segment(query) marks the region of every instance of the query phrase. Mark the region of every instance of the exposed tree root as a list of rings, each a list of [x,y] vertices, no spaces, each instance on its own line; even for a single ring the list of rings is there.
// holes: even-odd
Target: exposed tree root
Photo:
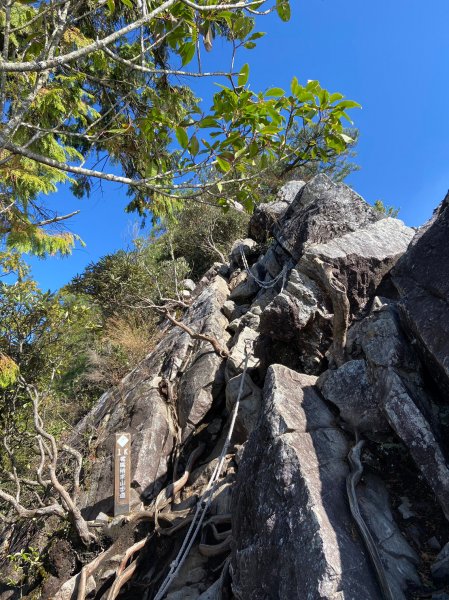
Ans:
[[[323,287],[324,287],[331,299],[334,313],[333,320],[333,332],[332,357],[337,365],[340,366],[345,362],[345,350],[348,325],[349,327],[350,307],[345,286],[334,276],[332,266],[324,262],[317,257],[313,257],[311,262],[314,268],[309,272],[314,279],[317,276]]]
[[[196,449],[190,454],[185,470],[181,478],[170,484],[159,493],[154,504],[155,520],[155,525],[158,529],[158,517],[159,511],[169,504],[172,499],[181,491],[188,481],[190,474],[197,459],[203,452],[205,445],[201,442]]]

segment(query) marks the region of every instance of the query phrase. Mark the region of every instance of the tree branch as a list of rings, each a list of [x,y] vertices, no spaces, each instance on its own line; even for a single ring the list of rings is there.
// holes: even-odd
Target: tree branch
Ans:
[[[150,74],[174,75],[181,76],[195,77],[199,78],[204,77],[228,77],[233,75],[233,73],[225,72],[211,72],[201,73],[167,69],[153,69],[132,63],[132,61],[124,59],[106,47],[103,51],[115,61],[129,67],[133,70]]]

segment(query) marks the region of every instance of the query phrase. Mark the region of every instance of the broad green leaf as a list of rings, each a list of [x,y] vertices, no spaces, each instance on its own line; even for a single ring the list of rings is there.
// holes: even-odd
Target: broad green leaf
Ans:
[[[183,149],[186,149],[188,145],[189,141],[188,136],[184,128],[182,127],[177,127],[175,131],[176,137],[180,145]]]
[[[266,32],[255,32],[255,33],[251,35],[248,39],[248,41],[252,41],[260,38],[266,35]]]
[[[267,106],[267,111],[271,117],[274,125],[275,124],[278,125],[282,120],[282,115],[277,111],[273,108],[269,106]]]
[[[318,92],[321,88],[319,81],[315,80],[308,80],[306,87],[307,90],[313,92]]]
[[[247,62],[242,68],[238,76],[238,86],[242,86],[246,85],[247,82],[249,77],[249,66]]]
[[[192,155],[195,156],[198,154],[199,150],[199,144],[198,140],[196,136],[193,136],[190,141],[190,143],[189,148]]]
[[[348,100],[344,100],[337,105],[335,106],[341,109],[356,108],[362,108],[360,104],[354,101]]]
[[[184,66],[188,64],[192,59],[195,53],[196,47],[195,43],[193,42],[187,42],[181,45],[179,52],[181,56],[182,60],[182,66]]]
[[[329,99],[330,103],[332,103],[342,99],[344,97],[343,94],[339,93],[334,93],[330,95]]]
[[[109,10],[111,14],[114,13],[115,9],[115,1],[113,0],[107,0],[107,5]]]
[[[258,144],[254,141],[250,144],[249,149],[249,156],[250,158],[254,158],[258,153],[259,151]]]
[[[262,128],[261,127],[260,133],[263,135],[274,135],[278,133],[280,128],[275,125],[269,125]]]
[[[219,123],[218,122],[214,117],[210,116],[207,116],[199,122],[199,127],[204,128],[215,127],[219,127]]]
[[[123,4],[127,7],[131,9],[133,8],[133,4],[132,4],[131,0],[121,0],[122,4]]]
[[[282,21],[286,22],[290,20],[291,14],[290,4],[289,0],[276,0],[276,10],[278,14]]]
[[[256,47],[256,44],[253,42],[249,41],[245,43],[244,46],[247,49],[252,49]]]
[[[226,173],[227,172],[231,169],[231,167],[230,163],[226,160],[219,156],[217,156],[216,159],[217,163],[222,171],[222,172]]]
[[[296,76],[294,77],[293,78],[291,84],[291,90],[294,96],[298,97],[298,96],[300,92],[303,88],[300,85]]]
[[[272,88],[271,88],[265,92],[265,96],[277,97],[281,97],[285,95],[285,91],[282,88],[274,87]]]

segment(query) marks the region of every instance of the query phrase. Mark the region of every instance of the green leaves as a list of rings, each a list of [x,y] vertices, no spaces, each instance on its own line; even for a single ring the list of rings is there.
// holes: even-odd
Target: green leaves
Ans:
[[[199,144],[198,140],[196,136],[193,136],[191,140],[190,139],[189,149],[192,156],[196,156],[198,154],[200,147],[199,149]]]
[[[19,367],[11,358],[0,352],[0,388],[6,388],[12,385],[16,381],[19,374]]]
[[[40,254],[68,251],[75,239],[58,235],[56,228],[41,236],[35,226],[45,213],[42,195],[56,190],[59,182],[71,181],[79,197],[89,192],[95,175],[88,171],[85,158],[97,154],[106,159],[103,164],[117,164],[116,171],[101,176],[112,181],[120,171],[130,183],[131,200],[127,210],[137,210],[142,217],[151,212],[155,218],[173,215],[179,197],[213,187],[216,194],[215,177],[220,180],[220,197],[226,198],[229,188],[235,192],[234,200],[250,208],[265,171],[275,164],[280,167],[293,156],[302,163],[324,161],[352,144],[351,135],[346,133],[341,122],[350,117],[344,112],[359,106],[339,93],[331,94],[314,80],[301,85],[297,78],[293,78],[289,89],[275,86],[256,94],[249,88],[250,64],[243,64],[238,73],[216,80],[221,89],[215,93],[209,111],[193,91],[200,89],[208,99],[206,85],[211,79],[203,79],[197,89],[191,82],[199,80],[172,74],[182,65],[189,74],[201,78],[201,55],[195,60],[197,48],[202,51],[201,39],[207,50],[226,42],[235,49],[253,49],[264,33],[255,30],[259,17],[244,10],[235,2],[226,2],[226,10],[212,10],[212,0],[197,8],[178,1],[146,23],[143,34],[151,38],[142,57],[140,27],[101,50],[86,51],[89,47],[123,27],[134,26],[141,13],[136,0],[106,0],[105,4],[97,3],[95,19],[86,21],[76,8],[67,23],[62,41],[55,54],[62,63],[64,55],[78,48],[86,48],[74,71],[63,68],[44,70],[43,81],[22,124],[12,138],[13,143],[43,157],[43,162],[28,159],[22,154],[5,158],[0,167],[0,192],[12,200],[12,209],[5,217],[3,240],[8,246]],[[47,9],[48,0],[23,0],[26,4],[14,18],[14,56],[33,63],[47,59],[44,40],[51,39],[51,19],[40,19],[38,12]],[[7,77],[4,123],[14,118],[14,107],[22,104],[24,92],[23,74],[11,72]],[[290,142],[295,126],[311,135],[305,150],[298,151]],[[74,163],[83,165],[84,172],[71,180],[65,170],[47,166],[48,158],[63,164],[69,173]],[[290,20],[291,6],[289,0],[275,0],[275,8],[282,21]],[[34,125],[48,132],[30,142],[36,132]],[[148,1],[149,14],[160,2]],[[32,71],[28,76],[32,84],[37,78]],[[33,36],[38,27],[42,29],[35,40]],[[260,8],[264,2],[259,1],[252,8]]]
[[[227,173],[231,168],[231,164],[226,160],[220,156],[217,156],[216,159],[217,163],[219,167],[223,173]]]
[[[189,139],[185,129],[184,127],[178,126],[175,131],[175,134],[178,141],[180,145],[183,149],[187,148],[189,143]]]
[[[285,95],[285,91],[282,88],[274,87],[272,88],[271,88],[265,92],[265,96],[272,97],[281,97]]]
[[[179,53],[182,59],[182,66],[184,66],[191,62],[195,54],[196,46],[194,42],[186,42],[182,44],[179,49]]]
[[[289,0],[276,0],[276,10],[278,14],[282,21],[287,22],[290,20],[291,14],[290,4]]]
[[[245,86],[248,80],[249,76],[249,65],[246,63],[242,68],[238,76],[238,86]]]

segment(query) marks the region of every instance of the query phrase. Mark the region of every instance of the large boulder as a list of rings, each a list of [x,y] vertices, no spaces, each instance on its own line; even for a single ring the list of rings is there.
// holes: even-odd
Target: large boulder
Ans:
[[[132,371],[119,385],[102,396],[97,404],[75,429],[72,442],[75,446],[83,439],[91,439],[91,467],[89,475],[89,484],[82,493],[81,504],[86,519],[94,519],[101,512],[111,513],[113,503],[113,452],[116,432],[124,431],[132,433],[131,457],[132,507],[136,507],[142,499],[149,499],[155,496],[164,485],[170,458],[175,440],[180,436],[183,441],[206,415],[220,395],[224,398],[224,359],[216,354],[208,342],[192,340],[188,333],[172,326],[149,356]],[[228,297],[229,291],[226,281],[212,270],[209,278],[198,286],[192,305],[185,314],[184,321],[193,331],[215,337],[221,346],[225,348],[230,337],[226,330],[228,322],[221,309]]]
[[[317,385],[325,399],[337,407],[345,424],[351,431],[355,432],[372,434],[376,432],[388,430],[388,423],[382,412],[379,400],[376,395],[365,360],[351,360],[334,370],[329,369],[322,374],[317,381]]]
[[[430,424],[411,397],[407,388],[399,376],[392,370],[387,370],[384,382],[384,411],[393,429],[408,448],[418,468],[434,492],[446,518],[449,520],[449,465]]]
[[[330,325],[331,316],[327,309],[328,302],[325,294],[318,284],[305,274],[294,269],[289,273],[287,282],[283,290],[277,294],[273,293],[273,298],[264,309],[260,318],[259,332],[268,336],[276,343],[287,344],[297,356],[301,370],[307,373],[316,373],[324,359],[327,350],[331,342],[332,329]]]
[[[279,227],[283,217],[290,205],[304,186],[306,182],[300,181],[292,181],[286,183],[279,191],[274,202],[270,203],[265,203],[257,205],[249,223],[248,232],[251,237],[259,242],[265,242],[267,238],[275,229]]]
[[[349,448],[345,434],[335,426],[334,417],[314,389],[315,377],[300,374],[280,365],[272,365],[268,371],[264,389],[264,404],[259,425],[247,442],[237,475],[232,522],[234,542],[232,560],[233,591],[236,598],[262,600],[269,598],[287,600],[294,598],[321,599],[351,598],[379,600],[380,594],[367,554],[359,537],[354,534],[354,527],[347,503],[345,484],[348,468],[345,459]]]
[[[393,281],[397,288],[401,297],[400,305],[402,317],[410,333],[410,337],[415,341],[422,357],[431,373],[433,379],[443,393],[442,398],[447,397],[449,390],[449,234],[449,193],[436,211],[431,221],[419,230],[407,252],[398,263],[393,272]]]
[[[331,267],[337,278],[346,290],[352,314],[358,313],[375,294],[378,287],[385,275],[389,272],[406,250],[414,235],[414,230],[404,225],[401,220],[390,218],[385,218],[362,227],[356,230],[322,243],[311,244],[309,238],[306,250],[297,267],[312,276],[316,270],[318,261]]]
[[[275,235],[277,240],[288,253],[292,255],[295,260],[299,260],[307,244],[313,244],[325,242],[375,222],[381,218],[380,213],[374,209],[349,187],[340,183],[335,183],[323,174],[319,174],[304,186],[286,211],[281,224]]]

